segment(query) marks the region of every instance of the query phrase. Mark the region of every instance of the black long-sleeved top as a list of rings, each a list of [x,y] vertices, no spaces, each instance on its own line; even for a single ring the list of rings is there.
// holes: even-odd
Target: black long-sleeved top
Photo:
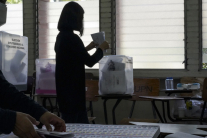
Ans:
[[[39,105],[31,99],[25,95],[21,92],[20,92],[12,85],[7,81],[0,70],[0,132],[3,133],[7,134],[13,131],[16,121],[16,111],[26,113],[32,116],[37,120],[41,119],[39,118],[47,111],[43,107]]]
[[[74,2],[68,2],[64,7],[60,16],[58,24],[58,29],[60,32],[57,37],[55,45],[56,59],[56,71],[55,75],[56,79],[56,85],[57,97],[59,105],[60,111],[63,113],[67,113],[71,114],[86,110],[85,95],[85,70],[84,65],[91,67],[100,60],[103,56],[103,52],[99,47],[96,51],[91,57],[86,50],[82,41],[79,36],[73,33],[74,30],[78,31],[82,34],[83,24],[83,19],[84,11],[80,5]]]
[[[91,67],[100,60],[103,56],[103,52],[99,47],[96,51],[91,57],[86,50],[82,41],[78,35],[74,34],[72,30],[66,30],[64,31],[60,31],[60,32],[57,37],[55,46],[56,56],[56,87],[57,95],[60,111],[60,112],[65,113],[76,113],[79,111],[84,111],[86,106],[85,95],[85,69],[84,65]]]

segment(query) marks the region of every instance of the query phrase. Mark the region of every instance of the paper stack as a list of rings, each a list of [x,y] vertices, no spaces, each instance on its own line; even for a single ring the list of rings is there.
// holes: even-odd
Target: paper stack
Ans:
[[[70,138],[74,136],[75,135],[69,132],[58,132],[54,131],[50,132],[45,129],[36,129],[36,133],[37,132],[41,135],[47,136],[51,136],[59,138],[59,137],[62,138]]]

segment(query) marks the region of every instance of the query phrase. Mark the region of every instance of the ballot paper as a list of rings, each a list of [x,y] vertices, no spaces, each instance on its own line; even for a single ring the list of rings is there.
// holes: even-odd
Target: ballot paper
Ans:
[[[105,31],[104,33],[103,31],[98,33],[92,34],[91,35],[91,36],[93,40],[93,42],[99,45],[97,48],[105,41]],[[107,53],[107,50],[105,50],[105,53]]]
[[[91,36],[93,40],[94,43],[99,44],[99,47],[105,40],[105,32],[101,32],[97,33],[91,34]]]
[[[178,133],[171,134],[166,136],[165,138],[201,138],[203,137],[193,135],[186,133],[180,132],[176,132]]]
[[[36,132],[40,134],[40,135],[44,135],[57,137],[64,138],[70,138],[74,136],[75,135],[70,132],[64,132],[50,131],[52,132],[45,130],[47,129],[36,129]]]
[[[100,83],[100,89],[101,89],[103,94],[125,94],[127,89],[126,81],[127,80],[122,78],[126,75],[125,72],[126,71],[114,71],[112,72],[103,72],[102,81]]]
[[[125,67],[126,67],[125,63],[121,62],[124,60],[122,58],[116,57],[114,58],[108,58],[108,60],[106,60],[106,62],[104,66],[101,71],[103,72],[112,71],[125,71]],[[110,69],[115,68],[112,70]]]

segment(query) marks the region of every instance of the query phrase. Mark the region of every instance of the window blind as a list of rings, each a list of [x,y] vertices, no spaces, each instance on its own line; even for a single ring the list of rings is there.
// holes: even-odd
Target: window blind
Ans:
[[[54,47],[56,39],[56,37],[59,32],[57,28],[57,26],[61,12],[64,6],[69,1],[63,1],[55,2],[43,0],[39,0],[38,7],[39,30],[39,58],[55,58],[55,54]],[[87,46],[92,40],[91,36],[90,34],[94,33],[99,32],[99,0],[77,0],[79,1],[74,1],[80,4],[83,8],[85,12],[84,17],[84,33],[82,37],[81,38],[85,46]],[[94,53],[95,49],[89,52],[90,54]],[[79,31],[75,33],[79,34]]]
[[[203,65],[203,69],[207,69],[207,0],[202,0],[202,40],[203,52],[202,61]]]
[[[22,3],[18,3],[20,4],[6,4],[7,6],[7,17],[6,24],[4,24],[4,25],[0,27],[0,31],[4,31],[12,34],[15,34],[23,36],[23,8]]]
[[[133,67],[136,69],[184,69],[185,65],[181,63],[184,61],[185,53],[185,44],[183,40],[185,36],[184,27],[184,0],[117,0],[116,3],[116,55],[125,55],[133,57]]]

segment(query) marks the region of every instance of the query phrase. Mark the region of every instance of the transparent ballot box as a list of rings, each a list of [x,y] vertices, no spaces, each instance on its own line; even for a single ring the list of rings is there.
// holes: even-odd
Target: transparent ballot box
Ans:
[[[100,95],[109,94],[133,94],[134,90],[133,75],[133,61],[132,57],[125,56],[121,55],[113,55],[109,56],[105,56],[100,60],[99,65],[99,93]]]
[[[56,90],[55,77],[55,67],[56,63],[55,59],[36,59],[36,94],[56,94]]]
[[[7,81],[14,85],[25,85],[27,84],[28,64],[28,39],[27,37],[13,34],[10,34],[6,32],[0,31],[0,69],[4,75]]]

